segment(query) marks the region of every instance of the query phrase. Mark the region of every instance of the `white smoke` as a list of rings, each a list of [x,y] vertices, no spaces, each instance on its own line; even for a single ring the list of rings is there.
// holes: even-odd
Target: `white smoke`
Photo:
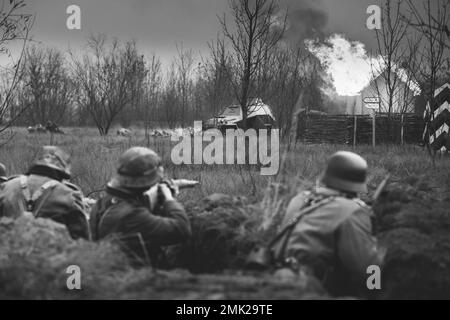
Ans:
[[[326,39],[324,43],[307,39],[306,43],[308,50],[316,56],[324,66],[331,79],[333,87],[338,95],[343,96],[356,96],[370,83],[373,74],[382,70],[381,61],[384,59],[369,57],[363,43],[355,41],[349,41],[341,35],[335,34]]]

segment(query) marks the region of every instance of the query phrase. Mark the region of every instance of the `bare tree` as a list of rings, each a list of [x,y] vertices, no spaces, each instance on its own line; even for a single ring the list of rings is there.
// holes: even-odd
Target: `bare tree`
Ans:
[[[161,106],[163,114],[164,114],[165,120],[169,127],[174,127],[176,124],[178,119],[176,109],[179,104],[179,96],[177,88],[177,77],[176,66],[173,61],[167,73],[164,90],[162,97]]]
[[[156,112],[157,114],[158,109],[157,107],[161,89],[161,85],[162,77],[161,72],[162,70],[161,65],[161,61],[155,56],[157,55],[152,55],[149,66],[148,67],[145,86],[146,94],[145,92],[144,112],[144,118],[145,134],[148,145],[149,143],[150,135],[149,131],[150,125],[150,119],[156,119],[157,117]],[[150,118],[151,113],[154,117]]]
[[[26,4],[24,0],[0,0],[0,54],[7,55],[12,62],[12,66],[6,66],[3,74],[6,80],[7,85],[2,87],[0,94],[0,119],[1,121],[0,132],[7,130],[21,114],[25,108],[24,106],[18,106],[17,101],[13,101],[15,97],[15,93],[22,74],[22,70],[21,65],[23,61],[25,48],[29,38],[29,34],[34,22],[34,16],[30,14],[22,12],[22,9]],[[10,49],[11,44],[18,41],[22,41],[21,50],[15,62]],[[12,110],[12,105],[16,103],[16,110]]]
[[[401,89],[401,98],[402,105],[400,105],[400,109],[401,115],[412,111],[410,107],[415,104],[416,95],[417,95],[421,92],[420,83],[420,79],[417,78],[417,70],[420,70],[423,60],[423,56],[419,54],[422,41],[422,35],[418,35],[416,36],[410,36],[407,40],[407,48],[405,57],[401,66],[404,72],[403,77],[404,85]]]
[[[129,90],[128,92],[130,96],[129,108],[128,112],[120,112],[120,119],[123,126],[127,126],[133,121],[137,121],[142,119],[143,113],[143,104],[145,100],[145,84],[148,71],[146,68],[146,63],[143,55],[133,58],[136,59],[134,67],[134,73],[129,84]]]
[[[65,59],[62,53],[54,49],[43,49],[35,46],[26,51],[26,60],[24,64],[23,76],[21,82],[19,99],[22,105],[29,106],[25,113],[26,119],[30,124],[40,123],[45,124],[48,120],[59,124],[69,110],[70,105],[74,97],[73,90],[74,87],[65,64]]]
[[[295,116],[297,104],[300,95],[303,91],[301,103],[306,106],[319,109],[321,104],[320,89],[320,70],[318,70],[319,64],[311,54],[300,45],[277,49],[272,56],[266,67],[267,71],[263,73],[264,76],[258,79],[260,95],[271,105],[284,139],[291,130],[292,120]]]
[[[233,103],[230,98],[233,94],[232,85],[228,76],[227,71],[232,69],[230,58],[226,48],[224,39],[219,38],[215,41],[208,43],[209,49],[209,59],[203,59],[199,69],[200,81],[204,81],[201,84],[205,93],[206,104],[208,105],[207,112],[213,115],[217,115],[225,105]]]
[[[421,67],[417,71],[417,77],[421,82],[425,96],[431,105],[435,105],[435,99],[434,94],[439,85],[443,82],[448,80],[448,74],[444,69],[445,63],[449,64],[449,45],[450,39],[448,29],[450,18],[450,0],[424,0],[422,11],[412,0],[407,0],[410,9],[411,17],[405,18],[411,26],[415,27],[423,36],[423,41],[417,54],[421,55],[422,62]],[[430,129],[434,121],[434,114],[431,112],[428,117],[426,123],[427,128]],[[425,142],[430,152],[432,151],[429,144],[430,140],[430,130],[426,131]]]
[[[136,75],[141,66],[142,59],[137,52],[136,46],[134,42],[128,42],[122,46],[115,39],[108,48],[106,44],[107,38],[103,35],[90,37],[88,44],[89,53],[85,54],[81,60],[77,58],[71,53],[72,57],[74,74],[81,90],[79,99],[79,103],[88,110],[99,131],[100,135],[107,135],[115,119],[132,102],[132,97],[130,93],[139,79]]]
[[[177,49],[178,55],[175,61],[177,68],[177,88],[180,95],[180,118],[181,126],[185,128],[185,124],[187,114],[187,110],[189,107],[189,102],[192,91],[193,84],[192,79],[193,66],[194,62],[194,58],[192,50],[185,50],[182,45],[177,45]]]
[[[228,76],[232,82],[235,95],[241,107],[243,115],[243,126],[246,127],[249,103],[250,98],[252,97],[255,78],[258,68],[281,39],[286,29],[287,14],[279,18],[279,10],[275,0],[230,0],[229,4],[232,14],[233,27],[228,23],[225,15],[219,19],[224,37],[230,42],[231,48],[230,58],[232,61],[233,69],[228,71]]]
[[[450,49],[450,24],[449,12],[450,0],[440,0],[432,1],[433,5],[429,0],[424,4],[425,15],[422,15],[416,3],[411,0],[406,0],[412,13],[413,19],[406,19],[410,24],[412,26],[428,37],[434,37],[435,33],[440,35],[437,39],[442,45],[448,49]]]
[[[381,20],[381,30],[376,30],[377,50],[377,54],[380,59],[372,64],[375,89],[377,94],[381,99],[381,111],[386,112],[390,116],[394,111],[394,106],[401,103],[398,99],[399,87],[403,81],[401,75],[400,67],[403,63],[406,52],[405,42],[408,29],[408,25],[402,17],[402,0],[397,0],[394,5],[392,1],[386,0],[383,9],[383,14]],[[378,84],[382,81],[382,85]]]

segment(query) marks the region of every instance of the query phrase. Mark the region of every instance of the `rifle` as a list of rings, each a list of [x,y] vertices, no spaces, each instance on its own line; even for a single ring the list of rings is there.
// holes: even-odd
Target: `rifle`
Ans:
[[[377,201],[381,194],[384,190],[387,184],[387,183],[391,176],[389,173],[382,181],[377,188],[372,198],[372,203],[374,203]]]
[[[199,181],[183,179],[163,179],[160,183],[154,186],[144,193],[149,201],[150,205],[150,209],[153,210],[157,206],[164,202],[164,197],[162,193],[159,188],[162,183],[168,186],[174,196],[178,195],[179,191],[185,189],[191,189],[196,187],[200,185]]]
[[[194,188],[200,185],[199,181],[183,179],[164,179],[158,184],[154,186],[147,191],[145,193],[153,209],[157,203],[162,203],[164,200],[162,195],[159,191],[159,185],[166,184],[172,192],[174,196],[178,194],[180,190],[189,189]],[[96,204],[97,200],[90,198],[90,195],[96,192],[102,191],[101,189],[96,191],[92,192],[87,196],[83,198],[83,204],[87,212],[90,212],[93,206]]]
[[[175,195],[176,194],[180,191],[178,190],[189,189],[194,188],[200,185],[199,181],[183,179],[178,179],[168,180],[166,179],[162,181],[162,183],[167,185],[172,191]]]

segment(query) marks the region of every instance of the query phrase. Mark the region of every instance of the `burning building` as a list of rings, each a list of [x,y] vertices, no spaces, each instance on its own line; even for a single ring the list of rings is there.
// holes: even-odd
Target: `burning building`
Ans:
[[[386,79],[388,78],[385,72],[375,77],[355,96],[338,97],[337,99],[344,102],[345,114],[356,115],[362,115],[371,114],[372,110],[368,108],[365,103],[366,99],[379,100],[379,110],[381,113],[402,114],[411,113],[415,113],[416,97],[420,95],[421,91],[419,85],[411,79],[407,77],[402,69],[396,72],[391,72],[390,79],[396,79],[395,83],[394,90],[389,89],[390,86]],[[390,92],[392,92],[391,104],[389,101]]]
[[[383,113],[415,113],[415,99],[421,92],[420,87],[404,69],[394,65],[388,73],[383,57],[372,57],[368,55],[363,43],[349,41],[340,35],[333,35],[323,44],[315,42],[307,42],[308,48],[320,61],[325,68],[330,81],[330,88],[325,89],[328,96],[338,105],[339,113],[353,115],[365,115],[373,112],[363,103],[367,99],[379,101],[379,111]],[[390,93],[393,94],[390,100]]]

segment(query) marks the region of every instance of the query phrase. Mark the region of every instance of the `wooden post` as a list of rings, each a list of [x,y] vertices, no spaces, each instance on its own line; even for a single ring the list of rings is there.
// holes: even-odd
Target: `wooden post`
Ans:
[[[367,108],[373,111],[372,116],[372,144],[374,148],[376,145],[376,111],[380,109],[381,105],[381,101],[379,97],[368,97],[363,99],[363,101],[366,107]]]
[[[354,126],[353,141],[353,146],[355,149],[356,145],[357,131],[357,115],[354,115]]]
[[[401,117],[401,145],[404,145],[404,114],[402,114]]]
[[[376,145],[376,111],[377,110],[373,109],[373,113],[372,118],[373,116],[372,127],[372,144],[374,148]]]

